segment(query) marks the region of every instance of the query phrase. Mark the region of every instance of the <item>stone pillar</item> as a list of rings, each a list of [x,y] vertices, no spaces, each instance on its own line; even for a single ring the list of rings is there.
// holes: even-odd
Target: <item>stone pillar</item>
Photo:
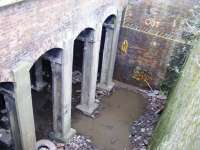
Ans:
[[[22,145],[22,150],[34,150],[36,147],[36,143],[35,130],[34,121],[32,104],[31,89],[30,75],[29,70],[31,65],[29,63],[25,62],[22,62],[17,65],[17,66],[13,71],[14,78],[15,82],[14,84],[15,102],[16,110],[17,114],[17,118],[20,132],[20,137]]]
[[[62,70],[62,65],[60,63],[52,62],[51,61],[52,75],[52,92],[53,108],[53,130],[56,138],[57,137],[61,137],[62,131],[62,119],[61,121],[62,116],[60,112],[61,112],[62,106],[62,96],[61,98],[62,90],[62,74],[61,76]]]
[[[102,68],[100,82],[100,87],[107,90],[111,90],[113,88],[113,84],[111,83],[109,83],[109,81],[108,77],[109,71],[111,67],[111,61],[110,57],[111,59],[112,49],[113,40],[114,30],[114,26],[111,24],[110,26],[106,26],[106,35],[104,47],[103,53]]]
[[[56,57],[49,57],[49,61],[51,62],[52,74],[52,87],[53,107],[53,124],[54,134],[52,135],[54,139],[64,142],[68,142],[70,139],[76,132],[75,130],[71,128],[71,103],[72,73],[72,61],[73,55],[68,48],[67,51],[62,51],[62,49]]]
[[[103,57],[101,77],[99,87],[106,90],[110,91],[113,88],[114,84],[113,79],[113,75],[115,63],[116,55],[117,51],[118,41],[120,29],[122,13],[122,11],[119,11],[115,22],[114,29],[113,29],[110,27],[109,29],[107,26],[106,31],[107,29],[105,43],[104,48],[104,52]]]
[[[17,114],[15,101],[14,92],[12,88],[10,87],[4,87],[0,89],[1,93],[3,94],[6,106],[6,108],[8,112],[10,123],[12,136],[14,144],[14,149],[17,150],[22,150],[22,148],[20,136],[20,132],[17,118]]]
[[[35,83],[32,87],[33,89],[37,91],[40,91],[48,84],[44,82],[43,77],[43,72],[42,59],[40,59],[37,61],[36,62],[34,66],[35,72]]]
[[[82,89],[81,98],[81,104],[76,107],[77,109],[81,110],[84,114],[89,115],[90,115],[98,108],[98,104],[94,102],[96,101],[95,98],[96,87],[97,77],[98,68],[99,52],[100,40],[101,36],[100,32],[96,31],[95,34],[94,41],[92,36],[85,41],[84,54],[83,73]]]

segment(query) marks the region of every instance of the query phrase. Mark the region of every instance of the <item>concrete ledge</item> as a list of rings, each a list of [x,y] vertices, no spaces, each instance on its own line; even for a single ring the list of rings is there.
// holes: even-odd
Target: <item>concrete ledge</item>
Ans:
[[[90,116],[92,115],[94,111],[98,108],[99,104],[95,103],[89,106],[87,105],[81,105],[81,104],[76,106],[76,108],[85,114],[85,115]]]
[[[55,134],[57,133],[52,132],[49,134],[49,138],[56,141],[66,143],[66,144],[70,142],[70,141],[76,133],[76,130],[72,128],[71,128],[69,132],[65,135],[64,136],[63,138],[62,136]]]
[[[110,85],[107,85],[99,83],[97,86],[98,88],[108,91],[110,91],[114,88],[115,84],[113,81]]]
[[[26,0],[0,0],[0,7],[5,7],[3,6],[11,5],[18,2],[24,1]]]

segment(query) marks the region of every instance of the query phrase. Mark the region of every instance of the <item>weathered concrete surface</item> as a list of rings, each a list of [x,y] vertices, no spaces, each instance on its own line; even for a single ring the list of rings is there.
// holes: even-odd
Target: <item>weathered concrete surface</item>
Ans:
[[[0,7],[8,6],[9,5],[19,2],[23,1],[25,0],[0,0]]]
[[[200,141],[199,137],[200,133],[200,117],[199,119],[200,111],[200,71],[200,44],[196,43],[182,74],[178,84],[169,98],[168,106],[167,107],[159,123],[154,136],[151,144],[150,149],[155,150],[199,150]]]
[[[96,83],[97,71],[94,67],[94,64],[98,64],[98,58],[96,54],[98,54],[96,50],[98,50],[99,44],[99,39],[101,34],[97,34],[101,32],[97,31],[96,36],[94,36],[94,30],[90,30],[90,29],[85,32],[89,32],[82,38],[86,39],[84,40],[83,57],[83,75],[81,91],[81,102],[76,108],[80,110],[85,114],[87,115],[91,115],[98,106],[95,102],[95,95],[92,94],[95,93],[94,88],[95,86],[96,88]]]
[[[14,77],[16,82],[14,86],[15,99],[15,103],[17,115],[18,119],[17,117],[20,133],[19,138],[21,139],[22,147],[23,150],[29,149],[31,150],[35,149],[36,140],[35,135],[35,128],[33,114],[32,102],[31,91],[31,86],[29,72],[28,68],[31,67],[25,62],[21,62],[21,64],[13,71]]]

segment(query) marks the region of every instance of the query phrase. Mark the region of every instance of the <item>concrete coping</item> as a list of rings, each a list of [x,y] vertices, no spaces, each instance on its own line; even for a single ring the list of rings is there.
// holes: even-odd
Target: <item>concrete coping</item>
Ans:
[[[18,2],[24,1],[26,0],[0,0],[0,8],[6,6],[14,4]]]

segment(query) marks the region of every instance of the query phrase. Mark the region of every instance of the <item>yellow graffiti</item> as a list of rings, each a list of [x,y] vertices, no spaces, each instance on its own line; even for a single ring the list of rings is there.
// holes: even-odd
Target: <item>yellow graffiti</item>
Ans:
[[[157,29],[160,25],[160,22],[155,20],[156,19],[150,18],[149,18],[144,21],[147,26],[156,27]]]
[[[128,52],[129,45],[128,40],[124,40],[121,46],[121,53],[122,55],[126,55]]]
[[[144,71],[140,70],[135,70],[133,74],[132,78],[138,81],[150,82],[152,79],[150,75]]]
[[[152,92],[153,90],[150,84],[150,81],[152,81],[152,78],[150,74],[145,71],[141,70],[135,70],[133,73],[133,74],[132,78],[138,81],[142,81],[143,82],[149,87]]]

